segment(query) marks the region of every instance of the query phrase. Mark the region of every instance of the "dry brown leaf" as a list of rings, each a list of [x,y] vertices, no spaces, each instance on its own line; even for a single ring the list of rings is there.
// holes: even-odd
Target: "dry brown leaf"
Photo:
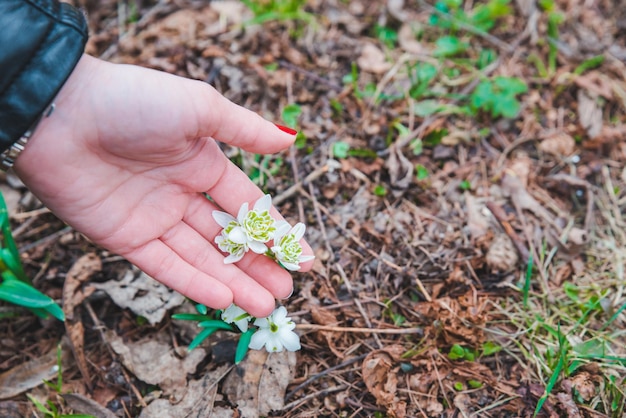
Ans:
[[[66,403],[71,408],[77,413],[89,415],[95,418],[117,418],[117,415],[102,406],[93,400],[88,398],[83,395],[76,393],[70,393],[62,395],[62,396]]]
[[[203,378],[199,380],[193,380],[189,381],[186,394],[179,402],[173,403],[166,399],[156,399],[143,409],[139,418],[160,418],[164,417],[173,418],[206,417],[212,417],[217,418],[219,415],[215,403],[219,396],[217,392],[219,383],[226,375],[231,370],[232,366],[224,365],[214,370],[203,374]],[[225,416],[234,416],[230,410],[230,415]]]
[[[179,293],[158,282],[143,272],[129,269],[124,275],[121,280],[112,280],[102,283],[95,283],[91,285],[97,289],[105,291],[111,298],[118,307],[131,309],[135,314],[145,317],[150,324],[154,325],[160,322],[169,310],[179,306],[185,301],[185,297]]]
[[[588,401],[592,399],[597,393],[597,389],[593,377],[587,371],[582,371],[569,379],[573,388],[574,388],[583,400]]]
[[[560,392],[555,395],[557,399],[563,407],[565,413],[566,413],[568,418],[584,418],[570,393]]]
[[[398,41],[400,48],[409,53],[419,55],[425,54],[429,54],[431,51],[423,46],[422,43],[417,40],[416,33],[411,22],[406,22],[408,23],[403,23],[398,32]]]
[[[603,126],[603,110],[598,104],[597,98],[594,95],[583,89],[579,89],[577,93],[578,107],[578,117],[581,125],[586,131],[590,138],[595,138],[601,133]]]
[[[497,234],[490,245],[485,258],[487,264],[491,271],[504,273],[514,270],[517,265],[519,257],[514,245],[509,237],[505,234]]]
[[[158,335],[136,342],[125,343],[122,339],[112,331],[107,331],[106,336],[107,342],[120,357],[123,364],[128,369],[139,379],[147,383],[157,385],[174,399],[179,400],[186,394],[187,375],[196,371],[197,366],[206,356],[206,351],[202,348],[196,348],[190,352],[182,351],[175,353],[169,343],[159,341]],[[161,339],[167,340],[167,335]]]
[[[413,165],[398,147],[390,147],[389,157],[386,161],[385,165],[389,172],[391,185],[396,188],[401,189],[407,189],[412,182],[413,176]]]
[[[392,354],[383,349],[370,352],[364,360],[362,366],[362,371],[363,379],[368,390],[376,399],[378,405],[386,407],[389,415],[395,417],[404,417],[406,413],[406,404],[397,397],[398,369],[395,364]]]
[[[242,417],[251,418],[268,415],[271,411],[279,411],[283,409],[286,390],[294,375],[296,364],[296,353],[285,351],[277,353],[268,353],[264,350],[251,350],[243,361],[236,366],[229,374],[224,382],[223,393],[232,403],[237,405]]]
[[[575,140],[569,134],[562,132],[558,132],[547,137],[540,142],[538,148],[543,152],[551,154],[558,157],[568,156],[574,153],[576,146]]]
[[[17,366],[0,374],[0,399],[8,399],[34,388],[42,385],[44,380],[51,380],[58,375],[57,358],[57,349],[56,347],[48,353]],[[66,351],[63,350],[64,362],[67,358]]]
[[[392,63],[387,61],[384,52],[372,43],[366,42],[362,48],[361,54],[357,60],[357,64],[362,71],[370,72],[376,74],[381,74],[386,72],[392,67]]]
[[[489,229],[489,220],[483,213],[485,208],[484,204],[479,204],[476,198],[471,193],[465,193],[467,216],[467,224],[472,240],[475,240],[486,235]]]

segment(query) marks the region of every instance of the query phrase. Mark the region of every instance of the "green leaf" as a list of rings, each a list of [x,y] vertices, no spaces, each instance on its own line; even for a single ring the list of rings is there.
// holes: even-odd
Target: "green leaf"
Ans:
[[[493,117],[500,115],[506,118],[513,118],[517,117],[520,111],[521,106],[518,100],[513,96],[499,96],[501,99],[497,100],[492,110]]]
[[[173,314],[171,319],[182,320],[203,321],[210,320],[211,318],[210,316],[206,315],[197,314],[189,313],[181,313],[177,314]]]
[[[347,143],[343,141],[339,141],[335,143],[334,143],[332,147],[332,152],[333,156],[337,158],[344,159],[348,157],[348,152],[350,149],[350,145]]]
[[[435,44],[436,47],[433,53],[434,56],[443,57],[448,57],[456,55],[467,50],[468,44],[460,41],[458,37],[454,36],[443,36],[445,37],[438,38]]]
[[[448,354],[448,358],[452,360],[464,359],[466,355],[466,351],[462,346],[458,344],[454,344],[450,349],[449,353]]]
[[[211,328],[227,330],[233,330],[233,327],[229,324],[221,320],[217,320],[211,319],[212,320],[208,320],[197,323],[199,327],[207,328]]]
[[[453,386],[456,391],[460,391],[464,390],[464,386],[462,382],[455,382],[453,385]]]
[[[387,190],[384,185],[379,185],[381,184],[377,185],[376,185],[373,191],[373,193],[377,196],[382,197],[386,195],[387,194]]]
[[[0,299],[21,306],[29,308],[40,308],[45,310],[60,320],[64,320],[64,313],[52,299],[30,285],[16,279],[5,280],[0,285]]]
[[[501,351],[502,347],[493,342],[489,341],[486,341],[482,346],[482,353],[484,356],[488,356],[496,353],[500,351]]]
[[[197,312],[203,315],[207,315],[208,309],[205,305],[201,304],[196,304],[196,306],[195,307]]]
[[[503,92],[513,95],[515,95],[527,92],[528,88],[525,82],[519,78],[513,77],[508,77],[498,76],[494,78],[493,82],[496,87]]]
[[[285,123],[288,127],[295,128],[297,125],[297,121],[302,112],[302,110],[300,106],[296,104],[291,104],[284,107],[282,113],[282,118]]]
[[[426,179],[429,175],[429,173],[426,167],[421,164],[418,164],[415,166],[416,170],[416,174],[417,180],[421,181]]]
[[[257,330],[253,328],[249,328],[246,332],[242,333],[238,342],[235,355],[235,364],[239,364],[243,360],[249,349],[249,344],[251,340],[252,336]]]
[[[417,116],[424,117],[440,112],[444,107],[444,105],[440,104],[438,100],[431,99],[429,100],[425,100],[415,103],[413,107],[413,111]]]
[[[199,346],[202,342],[216,331],[217,331],[217,328],[205,328],[197,334],[188,347],[188,351],[190,351]]]

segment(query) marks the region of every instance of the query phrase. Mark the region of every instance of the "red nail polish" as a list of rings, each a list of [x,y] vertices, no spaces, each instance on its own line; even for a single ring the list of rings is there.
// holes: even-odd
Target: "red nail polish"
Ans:
[[[288,127],[277,124],[275,124],[280,130],[287,133],[291,135],[296,135],[297,133],[297,131]]]

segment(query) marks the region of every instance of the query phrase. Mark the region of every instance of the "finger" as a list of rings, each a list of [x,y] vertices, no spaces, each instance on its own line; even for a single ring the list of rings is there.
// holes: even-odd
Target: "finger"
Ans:
[[[180,222],[161,237],[161,241],[174,251],[185,261],[199,270],[205,272],[209,272],[232,291],[234,303],[245,310],[253,316],[262,317],[269,315],[275,307],[275,300],[273,295],[259,283],[235,265],[222,263],[224,256],[199,233],[184,222]]]
[[[249,207],[252,208],[253,204],[265,194],[233,163],[228,161],[225,168],[222,172],[221,177],[216,181],[214,186],[210,189],[206,191],[217,203],[223,210],[236,216],[243,202],[249,202]],[[304,255],[313,255],[313,251],[305,240],[300,240]],[[310,261],[301,265],[301,271],[309,271],[314,262]],[[280,220],[284,220],[281,214],[273,207],[271,212],[273,217]]]
[[[173,289],[195,301],[215,309],[222,309],[227,307],[233,302],[233,294],[226,284],[222,283],[214,277],[197,269],[184,260],[163,242],[159,240],[154,240],[126,254],[121,254],[129,261],[134,264],[147,274],[163,284]]]
[[[288,148],[295,140],[295,133],[289,133],[257,114],[228,100],[208,84],[202,83],[201,90],[195,81],[191,87],[197,92],[201,91],[205,94],[191,94],[200,101],[195,104],[197,109],[201,109],[201,131],[199,136],[211,137],[217,140],[255,153],[270,154]]]
[[[235,265],[250,276],[266,289],[273,294],[275,298],[280,299],[288,297],[293,292],[293,282],[291,274],[281,267],[274,261],[263,255],[250,252],[240,261]],[[187,212],[182,220],[213,244],[214,242],[214,237],[220,234],[222,228],[212,220],[212,211],[219,209],[202,196],[198,196],[197,198],[191,201]],[[225,258],[224,253],[221,258]]]

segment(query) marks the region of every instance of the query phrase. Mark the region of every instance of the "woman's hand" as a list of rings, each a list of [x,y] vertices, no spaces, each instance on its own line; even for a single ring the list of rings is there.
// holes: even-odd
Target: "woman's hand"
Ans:
[[[249,253],[235,265],[223,263],[224,255],[216,248],[213,239],[221,230],[211,215],[213,210],[223,210],[235,215],[243,202],[254,203],[263,193],[221,152],[216,140],[256,153],[273,153],[290,146],[296,137],[254,113],[230,102],[207,84],[140,67],[107,63],[85,54],[55,100],[56,108],[51,116],[43,120],[15,164],[15,171],[31,191],[59,217],[99,245],[121,255],[151,276],[195,301],[214,308],[226,308],[232,301],[255,317],[267,316],[275,307],[275,298],[289,297],[293,284],[290,274],[265,256]],[[304,254],[312,254],[310,247],[303,242]],[[310,269],[310,261],[302,270]],[[202,195],[206,192],[213,202]]]

